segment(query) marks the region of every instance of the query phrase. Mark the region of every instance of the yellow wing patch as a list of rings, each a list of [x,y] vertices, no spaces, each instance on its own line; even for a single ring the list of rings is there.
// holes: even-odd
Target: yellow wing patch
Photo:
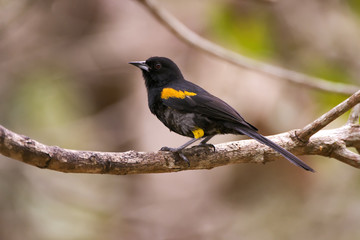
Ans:
[[[167,99],[172,98],[176,98],[185,99],[186,96],[193,96],[197,95],[196,93],[192,92],[177,90],[176,90],[172,88],[164,88],[161,93],[161,98],[166,100]]]
[[[198,139],[199,138],[200,138],[204,136],[204,130],[200,128],[198,128],[192,131],[192,132],[194,136],[194,138]]]

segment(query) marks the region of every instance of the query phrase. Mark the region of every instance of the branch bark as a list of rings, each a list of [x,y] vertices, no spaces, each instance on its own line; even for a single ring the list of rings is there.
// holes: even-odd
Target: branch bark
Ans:
[[[191,164],[189,168],[183,160],[176,158],[176,155],[168,152],[150,152],[150,153],[131,151],[125,152],[100,152],[71,150],[60,148],[56,146],[48,146],[22,135],[17,134],[0,125],[0,153],[6,156],[37,167],[68,173],[87,173],[123,175],[130,174],[176,172],[184,170],[207,169],[231,164],[244,163],[265,163],[278,159],[282,159],[278,153],[254,140],[245,140],[215,145],[215,152],[210,149],[202,147],[193,147],[184,151]],[[360,168],[360,162],[359,155],[352,153],[350,154],[346,147],[360,148],[360,125],[348,125],[332,130],[323,130],[314,135],[306,144],[296,140],[295,134],[295,130],[286,133],[270,136],[271,140],[297,155],[318,155],[335,158],[354,167]]]
[[[360,104],[357,104],[352,110],[349,116],[348,122],[346,123],[351,124],[359,124],[360,107]]]
[[[253,140],[246,140],[216,145],[215,151],[202,147],[185,148],[184,153],[190,161],[190,167],[183,161],[170,152],[150,152],[150,153],[131,151],[119,153],[67,150],[54,146],[48,146],[25,136],[17,134],[0,125],[0,154],[4,155],[34,166],[64,172],[80,173],[129,174],[173,172],[184,170],[207,169],[230,164],[255,162],[256,163],[265,163],[277,159],[280,155],[268,147]],[[360,102],[360,90],[302,130],[293,130],[289,132],[269,137],[276,143],[296,155],[318,155],[335,158],[354,167],[360,168],[360,159],[358,154],[349,151],[347,147],[353,147],[359,151],[360,147],[360,125],[347,122],[343,127],[331,130],[318,131],[346,111]],[[359,116],[358,109],[353,110],[353,115]]]
[[[200,36],[188,28],[165,9],[160,6],[155,0],[136,0],[140,3],[147,9],[149,13],[157,19],[157,20],[177,37],[185,43],[198,49],[206,53],[221,59],[237,66],[261,72],[270,76],[279,78],[298,85],[322,91],[348,95],[355,93],[360,88],[358,86],[347,84],[330,82],[326,80],[275,66],[251,59],[222,47]]]

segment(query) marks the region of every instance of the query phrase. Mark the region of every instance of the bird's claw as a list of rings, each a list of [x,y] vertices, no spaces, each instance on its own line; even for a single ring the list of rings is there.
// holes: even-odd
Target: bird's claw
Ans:
[[[167,151],[174,152],[178,152],[178,149],[174,148],[167,147],[163,147],[159,150],[162,151]]]
[[[162,151],[168,151],[173,153],[177,155],[183,160],[187,163],[188,167],[190,167],[190,163],[186,156],[182,153],[182,149],[173,148],[167,147],[163,147],[159,150]]]
[[[213,150],[214,153],[216,150],[215,146],[212,144],[205,143],[205,144],[200,143],[198,146],[203,147],[212,148]]]
[[[190,167],[190,163],[186,156],[181,152],[176,152],[180,158],[186,162],[188,166],[189,167]]]

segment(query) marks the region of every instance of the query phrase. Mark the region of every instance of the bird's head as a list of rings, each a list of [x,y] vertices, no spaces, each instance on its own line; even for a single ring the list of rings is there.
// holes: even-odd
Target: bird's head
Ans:
[[[141,69],[146,83],[147,87],[158,87],[163,86],[172,81],[175,81],[179,79],[183,79],[182,73],[175,63],[171,60],[167,58],[163,57],[152,57],[144,61],[134,61],[129,63]]]

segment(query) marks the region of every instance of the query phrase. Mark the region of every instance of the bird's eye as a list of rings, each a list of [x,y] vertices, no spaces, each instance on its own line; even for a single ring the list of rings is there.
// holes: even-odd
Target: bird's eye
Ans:
[[[160,63],[156,63],[155,66],[156,71],[157,70],[161,69],[162,65]]]

